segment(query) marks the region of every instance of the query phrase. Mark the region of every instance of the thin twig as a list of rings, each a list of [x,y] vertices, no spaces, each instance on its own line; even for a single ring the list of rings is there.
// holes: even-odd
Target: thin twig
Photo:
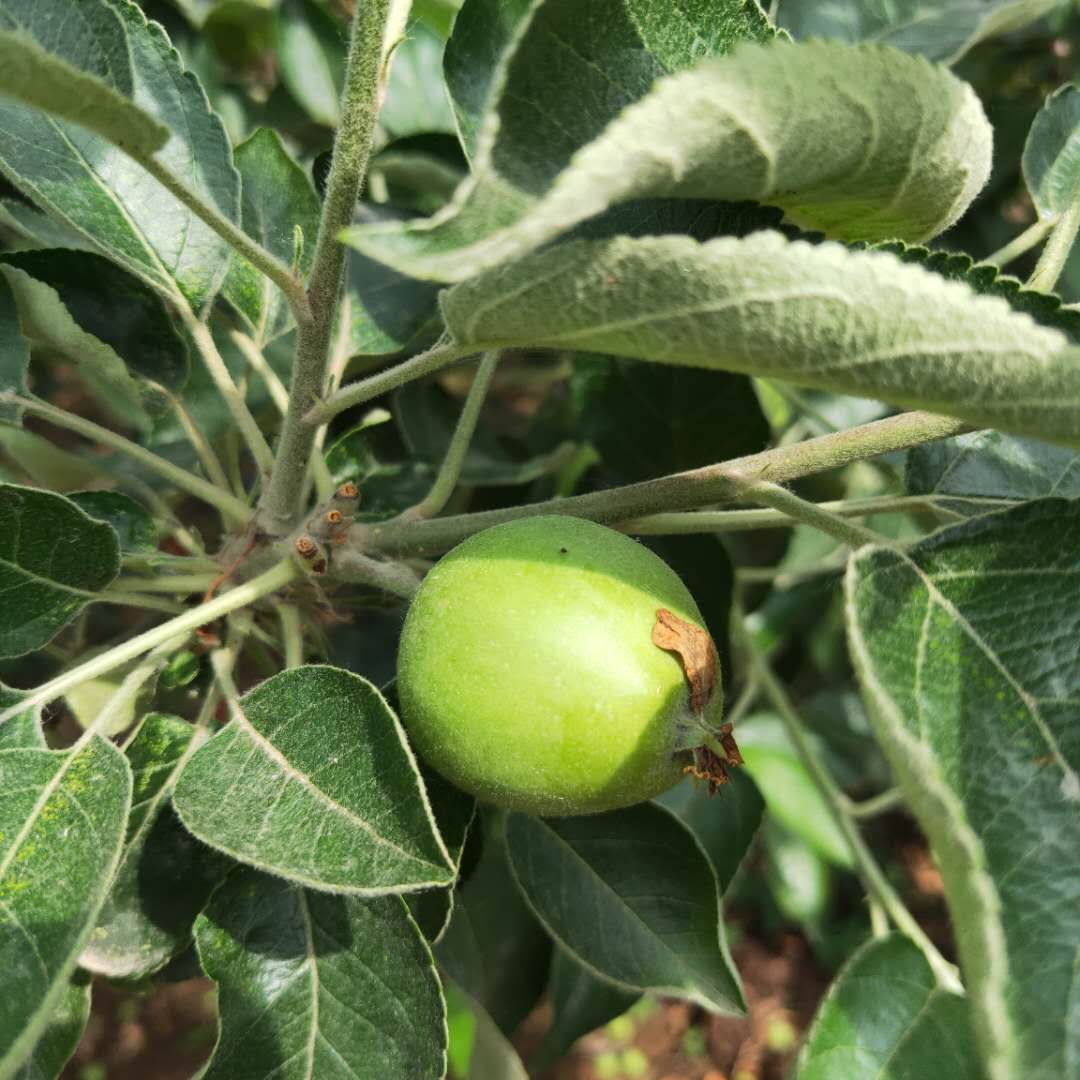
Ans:
[[[1035,268],[1027,283],[1029,288],[1046,292],[1053,290],[1069,257],[1080,231],[1080,192],[1074,196],[1073,203],[1061,214],[1048,238]]]
[[[982,261],[1002,268],[1039,244],[1053,228],[1056,223],[1057,217],[1039,219],[1020,234],[992,254]]]
[[[279,618],[284,654],[285,667],[289,669],[301,666],[304,661],[303,626],[299,610],[294,604],[279,604],[276,609]]]

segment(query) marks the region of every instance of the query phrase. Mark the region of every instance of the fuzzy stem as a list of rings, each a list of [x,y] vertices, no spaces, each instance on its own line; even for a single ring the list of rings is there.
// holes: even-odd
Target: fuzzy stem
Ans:
[[[230,491],[229,481],[218,456],[182,400],[177,396],[158,384],[158,388],[165,392],[190,443],[194,448],[208,479],[221,490]]]
[[[484,354],[471,384],[456,427],[432,487],[420,502],[400,515],[404,521],[434,517],[443,510],[456,488],[469,447],[473,438],[481,410],[499,362],[501,354],[496,350]]]
[[[802,499],[779,484],[769,483],[760,483],[746,489],[745,498],[762,503],[796,520],[828,535],[851,547],[856,548],[868,543],[889,544],[889,540],[872,530],[857,524],[829,511],[820,505]]]
[[[1053,290],[1068,259],[1080,229],[1080,194],[1078,194],[1071,205],[1065,210],[1055,224],[1033,272],[1027,283],[1029,288],[1046,292]]]
[[[308,423],[318,425],[327,423],[340,412],[363,403],[409,382],[445,367],[469,355],[473,350],[464,349],[445,340],[441,340],[429,349],[393,367],[343,387],[325,401],[314,405],[308,412],[305,418]]]
[[[330,572],[336,580],[367,584],[410,601],[420,586],[420,577],[404,563],[378,561],[356,551],[345,548],[334,551]]]
[[[286,670],[301,666],[304,660],[303,627],[299,610],[294,604],[279,604],[277,609],[281,630],[281,634],[284,651],[284,663]]]
[[[92,441],[124,454],[168,480],[178,488],[215,507],[233,522],[245,522],[251,517],[251,510],[243,501],[189,471],[185,470],[134,442],[100,425],[37,399],[8,393],[0,393],[0,401],[17,405],[26,411],[41,417],[56,426],[76,433]]]
[[[323,395],[335,312],[343,280],[346,251],[338,236],[351,222],[353,211],[360,194],[375,130],[384,33],[389,10],[389,0],[365,0],[357,4],[353,19],[341,111],[308,289],[312,319],[299,330],[289,403],[271,476],[260,510],[264,528],[274,536],[286,533],[297,516],[299,499],[307,476],[317,429],[304,416]]]
[[[874,817],[888,812],[904,805],[904,799],[901,789],[893,787],[860,802],[847,801],[846,810],[851,816],[860,819]]]
[[[198,628],[282,588],[295,578],[299,572],[292,559],[284,559],[261,575],[203,604],[187,609],[184,613],[141,634],[59,675],[21,698],[17,704],[0,713],[0,723],[28,709],[36,707],[62,695],[82,683],[105,675],[131,660],[177,637],[185,637]]]
[[[113,583],[112,592],[117,593],[135,592],[186,595],[203,592],[220,579],[220,572],[200,574],[196,573],[167,575],[152,578],[122,577]]]
[[[356,526],[349,533],[350,542],[363,549],[397,555],[415,555],[441,552],[480,530],[505,521],[542,514],[566,514],[609,524],[663,511],[690,509],[745,497],[747,489],[760,482],[782,483],[875,456],[963,433],[971,428],[961,421],[923,412],[908,412],[894,417],[730,461],[619,488],[485,512],[420,521]]]
[[[1038,220],[1017,236],[982,261],[1002,268],[1012,261],[1020,257],[1039,244],[1052,229],[1056,223],[1057,218],[1047,218]]]

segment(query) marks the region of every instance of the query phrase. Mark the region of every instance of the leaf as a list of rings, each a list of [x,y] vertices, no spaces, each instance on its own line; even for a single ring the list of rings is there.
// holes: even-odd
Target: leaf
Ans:
[[[582,818],[535,818],[515,813],[508,818],[507,841],[512,870],[529,903],[553,937],[590,971],[627,989],[649,990],[691,1001],[713,1011],[737,1016],[744,1006],[741,990],[727,951],[720,920],[716,878],[706,856],[689,831],[673,815],[651,803]]]
[[[1080,668],[1075,662],[1075,618],[1080,567],[1080,503],[1044,499],[943,530],[905,551],[866,547],[851,560],[847,580],[848,629],[850,645],[875,733],[934,851],[944,882],[982,1057],[989,1077],[1052,1080],[1068,1073],[1074,1060],[1080,1000],[1075,992],[1075,944],[1080,936],[1080,743],[1076,739]]]
[[[2,263],[22,273],[4,273],[13,290],[27,335],[36,343],[53,347],[75,362],[106,405],[116,394],[132,400],[131,408],[157,415],[170,407],[166,398],[150,384],[155,383],[175,392],[182,391],[189,374],[189,351],[159,295],[138,279],[101,256],[87,251],[50,250],[2,254]]]
[[[680,365],[718,368],[783,379],[797,384],[943,412],[977,423],[1064,443],[1080,443],[1080,419],[1071,404],[1080,394],[1080,354],[1062,333],[1039,326],[997,298],[976,296],[966,287],[880,252],[853,252],[836,244],[813,245],[764,231],[744,239],[720,238],[701,244],[683,236],[566,243],[486,273],[442,294],[444,320],[458,344],[478,349],[521,346],[586,349]]]
[[[73,750],[14,749],[0,752],[0,968],[18,992],[0,996],[0,1075],[8,1075],[29,1056],[65,993],[82,946],[92,928],[120,852],[131,793],[131,774],[121,753],[107,741],[96,736]]]
[[[303,244],[298,270],[305,277],[313,261],[321,204],[307,174],[288,152],[277,132],[260,127],[236,148],[236,163],[242,177],[242,221],[245,232],[287,265],[293,265],[296,245],[295,229],[301,229]],[[223,285],[223,294],[247,321],[259,344],[280,336],[295,325],[288,303],[276,286],[244,259],[237,254]]]
[[[29,344],[23,335],[18,316],[18,310],[11,289],[6,280],[0,279],[0,393],[7,391],[24,395],[27,389],[27,378],[30,356]],[[0,402],[0,421],[18,423],[21,418],[21,409],[17,405]]]
[[[896,934],[866,943],[848,962],[833,983],[814,1020],[802,1048],[793,1080],[924,1080],[931,1077],[949,1077],[955,1080],[981,1080],[967,1002],[963,997],[939,987],[925,958],[909,940]]]
[[[463,994],[472,1012],[474,1019],[471,1050],[466,1080],[529,1080],[529,1075],[510,1040],[503,1034],[487,1012],[474,1000]]]
[[[122,35],[113,24],[115,18],[107,8],[84,4],[74,16],[77,25],[60,30],[64,34],[84,36],[79,50],[72,49],[74,65],[48,52],[26,32],[25,6],[9,1],[0,12],[0,94],[91,130],[129,153],[150,156],[166,144],[170,132],[154,117],[145,112],[105,80],[114,79],[130,91],[131,70],[123,71]],[[104,27],[103,42],[96,33]]]
[[[89,1019],[91,999],[91,988],[89,979],[83,976],[76,976],[76,980],[69,983],[61,995],[44,1031],[36,1043],[30,1056],[13,1075],[15,1080],[56,1080],[74,1053]]]
[[[276,53],[285,86],[313,120],[328,127],[336,128],[339,122],[339,100],[344,82],[345,42],[332,18],[308,0],[283,0],[278,14],[278,40]]]
[[[0,643],[0,657],[20,656],[43,646],[115,577],[119,569],[119,550],[115,531],[106,523],[94,521],[67,499],[53,492],[0,484]]]
[[[727,891],[752,842],[762,818],[764,803],[757,787],[741,770],[733,770],[730,780],[716,796],[709,796],[707,790],[688,778],[660,796],[656,801],[676,815],[693,833],[713,864],[721,896]],[[739,726],[740,746],[742,730]]]
[[[833,37],[846,41],[872,41],[889,45],[936,60],[954,62],[979,41],[1037,20],[1058,6],[1058,0],[892,0],[888,3],[869,3],[865,0],[784,0],[779,9],[779,23],[799,39],[815,36]]]
[[[556,947],[552,957],[551,976],[548,991],[553,1013],[552,1023],[545,1034],[543,1042],[529,1063],[534,1071],[545,1070],[566,1054],[578,1039],[626,1012],[638,999],[638,995],[597,978],[562,949]]]
[[[768,816],[762,829],[764,877],[774,900],[784,918],[811,928],[816,927],[826,912],[832,891],[832,872],[830,864],[798,835],[779,823],[775,816]]]
[[[234,872],[214,894],[196,927],[199,956],[208,975],[217,983],[221,1032],[205,1077],[211,1080],[274,1076],[287,1080],[384,1080],[391,1077],[437,1080],[444,1075],[446,1059],[445,1009],[431,955],[398,896],[366,899],[318,894],[247,869]]]
[[[120,492],[95,490],[74,492],[68,495],[69,500],[94,519],[107,522],[116,531],[121,552],[127,554],[157,551],[158,535],[157,526],[149,511],[134,499]]]
[[[938,494],[1024,500],[1053,496],[1080,498],[1080,453],[1032,439],[1021,439],[991,431],[981,431],[918,447],[908,452],[905,487],[912,494]],[[977,508],[980,513],[988,508],[983,505]]]
[[[470,849],[480,849],[475,866],[470,867],[467,852],[464,880],[457,885],[451,922],[435,951],[440,965],[490,1016],[498,1028],[509,1036],[516,1030],[543,994],[551,952],[550,940],[516,889],[507,864],[501,816],[489,813],[472,831],[469,842]]]
[[[1022,165],[1024,177],[1036,208],[1041,216],[1061,214],[1080,199],[1080,87],[1073,83],[1063,85],[1050,95],[1033,121],[1023,152]]]
[[[399,722],[374,685],[344,670],[316,664],[280,672],[243,696],[231,722],[193,755],[181,774],[172,799],[182,822],[197,838],[243,862],[315,888],[366,895],[411,891],[450,883],[454,872]]]
[[[753,200],[780,206],[791,223],[842,239],[929,239],[958,220],[988,178],[992,133],[973,90],[945,69],[891,49],[817,42],[796,45],[778,42],[768,45],[743,45],[728,57],[704,60],[691,70],[662,78],[648,96],[628,107],[556,175],[530,173],[508,197],[505,179],[493,197],[484,186],[486,161],[478,162],[475,184],[459,191],[459,210],[404,227],[354,228],[347,235],[348,242],[400,271],[444,281],[460,281],[498,263],[522,255],[619,202],[647,197]],[[720,110],[717,102],[739,103]]]
[[[454,131],[454,119],[442,81],[437,75],[442,63],[443,39],[422,23],[413,20],[407,28],[405,40],[394,50],[384,102],[379,115],[379,122],[393,139],[420,133]]]
[[[126,752],[134,777],[134,790],[123,853],[96,927],[78,962],[84,969],[113,978],[141,977],[161,967],[190,940],[194,921],[227,869],[223,858],[199,844],[181,826],[168,802],[176,780],[187,759],[204,739],[191,724],[172,716],[152,712],[147,715]]]
[[[104,461],[98,461],[61,449],[48,439],[26,428],[12,426],[9,422],[0,422],[0,449],[24,474],[32,486],[49,488],[62,493],[102,481]]]
[[[15,103],[0,102],[0,171],[40,207],[92,240],[106,255],[156,287],[175,294],[177,289],[199,308],[215,293],[227,266],[229,249],[225,242],[130,159],[118,153],[99,135]],[[68,0],[0,0],[0,23],[34,37],[60,59],[87,68],[169,129],[170,138],[155,156],[226,217],[235,221],[239,216],[239,182],[224,129],[194,77],[185,72],[160,25],[148,21],[131,0],[91,0],[79,5],[79,18],[71,18]]]
[[[19,749],[47,749],[46,743],[41,726],[41,706],[15,714],[4,721],[0,722],[0,750]],[[0,683],[0,711],[5,711],[18,703],[24,695],[23,691],[12,689]]]

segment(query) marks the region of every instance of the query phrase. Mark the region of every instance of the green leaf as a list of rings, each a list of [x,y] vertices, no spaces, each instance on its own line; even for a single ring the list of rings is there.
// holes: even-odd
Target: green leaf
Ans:
[[[109,84],[114,80],[130,89],[131,72],[122,68],[131,61],[123,55],[121,44],[123,38],[108,7],[83,4],[73,15],[73,26],[62,26],[60,33],[67,37],[68,57],[62,58],[43,49],[30,33],[45,28],[27,23],[29,5],[8,0],[0,11],[0,94],[91,130],[129,153],[150,156],[165,145],[170,135],[167,128]],[[73,37],[82,39],[76,47]]]
[[[0,393],[7,391],[23,395],[27,389],[26,381],[30,358],[29,344],[22,332],[15,298],[9,285],[5,279],[0,279]],[[0,402],[0,421],[19,423],[22,410],[17,405]]]
[[[441,37],[421,23],[414,20],[407,27],[405,40],[393,52],[385,99],[379,115],[379,122],[392,138],[427,132],[451,132],[455,131],[453,114],[442,81],[437,74],[441,67],[444,43]]]
[[[41,706],[14,715],[0,723],[0,750],[19,749],[47,749],[46,743],[41,726]],[[0,683],[0,711],[5,711],[19,702],[24,695],[23,691],[12,689]]]
[[[1032,439],[1021,439],[991,431],[982,431],[915,448],[907,453],[906,488],[912,494],[933,494],[1025,500],[1054,496],[1080,498],[1080,453]],[[980,513],[987,508],[983,505],[976,509]]]
[[[488,1012],[468,995],[462,993],[472,1013],[474,1020],[466,1080],[529,1080],[529,1075],[514,1046],[494,1022]]]
[[[446,1020],[439,982],[430,953],[398,896],[367,899],[314,893],[250,870],[239,870],[218,889],[195,927],[199,954],[207,974],[218,984],[220,1035],[205,1077],[209,1080],[235,1080],[242,1077],[385,1079],[392,1077],[440,1080],[446,1067]]]
[[[173,799],[181,820],[197,838],[243,862],[315,888],[366,895],[403,892],[449,884],[455,870],[441,838],[400,723],[376,688],[362,678],[335,667],[313,665],[284,671],[263,682],[241,699],[232,720],[190,759],[179,778]]]
[[[507,862],[501,815],[489,814],[472,830],[468,847],[481,849],[475,866],[466,867],[464,879],[457,887],[451,921],[435,952],[441,967],[487,1012],[500,1030],[511,1035],[534,1007],[543,992],[551,954],[551,942],[515,887]]]
[[[815,927],[826,913],[832,890],[832,872],[830,864],[798,835],[779,823],[775,816],[768,816],[762,829],[764,877],[779,910],[786,919],[804,926]]]
[[[134,777],[134,791],[123,854],[94,931],[79,960],[83,968],[113,978],[141,977],[159,968],[190,941],[194,921],[225,872],[226,861],[197,842],[181,826],[168,802],[176,780],[186,761],[206,737],[189,723],[168,715],[153,713],[147,715],[126,752]]]
[[[935,410],[983,424],[1068,444],[1080,444],[1080,416],[1072,404],[1080,394],[1080,354],[1060,332],[1039,326],[998,298],[976,296],[971,290],[882,252],[854,252],[833,243],[814,245],[765,231],[743,239],[721,238],[700,244],[685,236],[567,243],[488,272],[442,294],[445,322],[458,343],[475,349],[516,346],[586,349],[680,365],[718,368],[786,380],[801,385]]]
[[[76,976],[77,981],[72,981],[64,990],[30,1056],[13,1075],[14,1080],[56,1080],[75,1051],[90,1016],[91,988],[89,979],[84,976]]]
[[[106,522],[116,531],[121,552],[128,554],[156,551],[158,546],[158,532],[156,523],[148,510],[134,499],[120,492],[95,490],[74,492],[68,495],[69,499],[92,518]]]
[[[0,996],[0,1075],[7,1076],[30,1055],[65,994],[80,951],[93,926],[119,855],[131,796],[131,775],[123,755],[106,740],[96,737],[70,751],[19,749],[0,751],[0,968],[19,992]]]
[[[19,656],[43,646],[115,577],[119,569],[119,549],[116,534],[109,525],[94,520],[64,497],[51,492],[12,485],[0,485],[0,620],[0,656]]]
[[[336,128],[339,122],[339,100],[344,82],[345,42],[333,19],[310,0],[283,0],[278,17],[277,57],[283,82],[295,99],[313,120],[328,127]]]
[[[816,36],[835,38],[850,42],[871,41],[889,45],[936,60],[954,62],[979,41],[1037,20],[1059,5],[1059,0],[890,0],[889,4],[857,0],[784,0],[779,7],[779,23],[799,39]]]
[[[242,221],[245,232],[288,266],[295,262],[296,228],[301,230],[304,245],[297,270],[305,277],[313,261],[321,204],[307,174],[291,156],[277,133],[260,127],[236,149],[236,162],[242,178]],[[288,303],[277,287],[249,263],[237,255],[223,285],[223,294],[247,321],[258,344],[277,338],[295,325]]]
[[[98,461],[61,449],[45,437],[27,429],[0,422],[0,448],[8,458],[24,472],[31,486],[48,488],[63,493],[102,481],[104,461]]]
[[[93,241],[102,252],[148,282],[170,293],[178,289],[199,308],[214,294],[227,268],[229,249],[223,240],[132,161],[114,150],[100,135],[15,103],[0,102],[0,171],[35,203]],[[91,0],[79,6],[80,18],[71,18],[68,0],[1,0],[0,22],[35,37],[60,59],[91,70],[169,129],[170,139],[155,155],[228,219],[239,218],[239,178],[233,166],[230,147],[219,117],[211,112],[201,87],[182,65],[160,25],[148,22],[131,0]]]
[[[646,196],[759,201],[781,206],[792,223],[843,239],[928,239],[954,224],[986,181],[991,161],[992,132],[973,91],[944,68],[887,48],[815,42],[799,45],[776,42],[769,45],[743,45],[730,56],[702,61],[693,69],[663,78],[645,98],[627,108],[558,173],[537,175],[534,168],[511,189],[508,179],[488,180],[491,165],[480,159],[472,187],[459,192],[458,212],[402,227],[353,228],[346,236],[354,246],[408,274],[456,282],[507,259],[518,257],[617,203]],[[716,102],[733,103],[719,111]]]
[[[529,1064],[536,1071],[545,1070],[567,1053],[578,1039],[626,1012],[638,999],[638,995],[597,978],[562,949],[556,948],[553,954],[548,992],[554,1016],[542,1043]]]
[[[734,770],[728,782],[715,797],[689,778],[660,796],[657,801],[675,814],[692,831],[712,863],[721,895],[727,891],[753,840],[762,818],[764,803],[758,789],[750,779],[739,770]],[[741,746],[741,726],[739,733]]]
[[[907,939],[895,934],[863,945],[837,976],[818,1011],[801,1050],[793,1080],[928,1080],[933,1077],[949,1077],[953,1080],[981,1080],[966,999],[939,987],[923,954]]]
[[[1024,176],[1033,201],[1041,216],[1061,214],[1080,199],[1080,88],[1073,82],[1060,87],[1051,95],[1033,121],[1023,152],[1022,165]]]
[[[716,1012],[737,1016],[743,1008],[742,992],[728,954],[720,921],[717,882],[707,857],[690,832],[672,814],[650,803],[582,818],[535,818],[513,813],[507,821],[507,842],[513,874],[535,912],[556,940],[591,971],[627,989],[649,990],[691,1001]]]
[[[989,1077],[1052,1080],[1069,1073],[1080,1015],[1080,999],[1075,992],[1075,944],[1080,936],[1080,744],[1076,738],[1080,669],[1075,662],[1075,614],[1080,604],[1080,503],[1044,499],[943,530],[906,551],[865,547],[850,562],[847,583],[849,641],[876,735],[932,847],[944,881],[982,1057]]]

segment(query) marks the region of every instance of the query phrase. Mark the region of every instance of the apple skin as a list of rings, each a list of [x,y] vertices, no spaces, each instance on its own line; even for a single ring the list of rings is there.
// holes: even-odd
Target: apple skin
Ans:
[[[443,557],[425,579],[410,608],[400,643],[397,686],[404,724],[419,754],[455,785],[494,805],[541,815],[575,815],[610,810],[647,800],[679,782],[705,722],[716,726],[722,703],[718,687],[701,718],[690,711],[689,685],[678,657],[651,642],[657,609],[663,608],[704,629],[701,613],[681,580],[660,558],[631,538],[592,522],[565,516],[538,516],[496,526],[471,537]]]

